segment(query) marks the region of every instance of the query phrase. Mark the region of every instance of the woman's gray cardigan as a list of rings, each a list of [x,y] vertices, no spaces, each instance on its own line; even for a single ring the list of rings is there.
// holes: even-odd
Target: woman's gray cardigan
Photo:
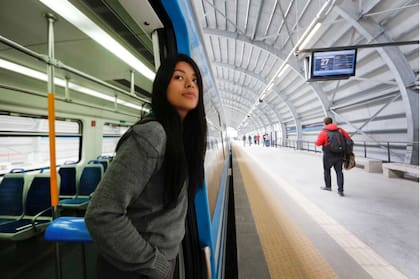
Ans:
[[[169,272],[170,266],[169,260],[174,259],[177,253],[185,232],[185,219],[188,205],[187,190],[185,184],[180,194],[177,206],[171,209],[164,208],[163,193],[166,188],[163,166],[166,142],[166,134],[160,123],[156,121],[150,121],[145,123],[134,126],[132,135],[122,144],[99,185],[88,207],[85,218],[88,229],[97,245],[100,254],[110,263],[119,269],[126,271],[132,271],[151,278],[165,278]]]

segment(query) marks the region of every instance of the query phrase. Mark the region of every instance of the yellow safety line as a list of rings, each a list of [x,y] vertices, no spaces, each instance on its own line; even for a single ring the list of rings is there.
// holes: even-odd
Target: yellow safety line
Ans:
[[[321,257],[317,251],[295,223],[291,220],[286,211],[275,197],[264,185],[258,178],[261,174],[252,169],[248,162],[244,152],[237,148],[233,148],[233,152],[237,159],[240,172],[242,176],[250,205],[264,253],[271,277],[274,278],[285,278],[289,279],[298,278],[306,278],[322,279],[337,278],[337,276],[325,260]]]
[[[305,211],[311,219],[315,222],[342,248],[346,251],[348,255],[354,259],[373,279],[407,279],[407,277],[395,267],[389,263],[381,256],[345,228],[338,223],[324,212],[312,202],[301,194],[290,184],[280,176],[274,177],[272,173],[266,172],[265,175],[276,181],[278,187],[281,187],[285,193]],[[254,168],[256,164],[263,167],[251,153],[246,153],[246,155],[254,161]]]

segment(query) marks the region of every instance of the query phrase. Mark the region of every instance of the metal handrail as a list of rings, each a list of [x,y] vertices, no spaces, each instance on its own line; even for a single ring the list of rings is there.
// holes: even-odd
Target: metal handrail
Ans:
[[[412,147],[419,146],[419,141],[391,141],[383,142],[383,144],[379,144],[376,142],[370,142],[362,141],[364,142],[354,141],[354,147],[359,147],[363,149],[361,150],[355,149],[360,152],[355,153],[361,157],[374,159],[378,158],[369,157],[369,149],[384,150],[382,149],[377,149],[381,146],[386,146],[386,152],[384,152],[382,157],[387,159],[382,161],[391,162],[397,162],[394,160],[392,160],[392,151],[405,149],[408,147]],[[313,141],[295,140],[287,140],[282,143],[272,143],[271,146],[293,148],[297,150],[305,150],[311,152],[319,153],[323,151],[321,147],[317,147]]]
[[[131,93],[113,85],[99,79],[69,66],[56,59],[50,59],[50,56],[40,54],[29,49],[15,42],[0,35],[0,42],[11,47],[12,48],[30,56],[38,60],[47,64],[48,65],[52,65],[56,67],[67,71],[86,79],[123,94],[129,97],[143,102],[150,103],[150,101],[145,98],[140,97],[132,94]]]

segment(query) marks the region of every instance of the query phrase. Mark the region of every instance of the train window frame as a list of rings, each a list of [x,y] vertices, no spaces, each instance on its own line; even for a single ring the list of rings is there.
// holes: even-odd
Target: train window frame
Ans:
[[[48,119],[46,116],[3,112],[0,115],[0,123],[8,125],[0,125],[0,177],[15,168],[23,169],[26,171],[36,171],[49,166],[49,160]],[[82,145],[82,131],[83,125],[81,120],[57,117],[55,120],[56,132],[56,155],[57,167],[68,162],[77,163],[81,161]],[[13,154],[9,153],[3,153],[2,149],[10,149],[10,142],[22,144],[22,148],[17,148]],[[64,146],[76,146],[68,151]],[[21,160],[12,159],[17,157]]]
[[[102,129],[102,148],[101,146],[102,153],[100,153],[104,156],[113,156],[115,152],[115,148],[117,144],[117,143],[121,137],[130,127],[130,125],[126,124],[117,124],[109,122],[105,122]],[[113,140],[111,148],[109,145],[106,149],[105,144],[109,139]],[[117,133],[113,133],[113,128],[120,128],[120,131]],[[111,129],[110,131],[106,131],[107,127],[110,127]]]

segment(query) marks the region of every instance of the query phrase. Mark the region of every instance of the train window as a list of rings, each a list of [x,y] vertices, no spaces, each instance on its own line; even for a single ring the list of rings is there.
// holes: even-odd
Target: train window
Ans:
[[[116,145],[120,137],[128,130],[129,126],[125,125],[113,124],[109,123],[105,123],[103,127],[103,132],[102,151],[102,155],[109,156],[115,155],[114,154]]]
[[[48,127],[48,119],[44,118],[27,116],[0,115],[0,174],[8,173],[12,168],[22,168],[26,170],[33,170],[49,166],[49,150]],[[56,129],[56,159],[57,165],[63,164],[68,161],[78,162],[80,159],[81,133],[81,125],[79,121],[71,120],[59,120],[57,119],[55,123]]]

